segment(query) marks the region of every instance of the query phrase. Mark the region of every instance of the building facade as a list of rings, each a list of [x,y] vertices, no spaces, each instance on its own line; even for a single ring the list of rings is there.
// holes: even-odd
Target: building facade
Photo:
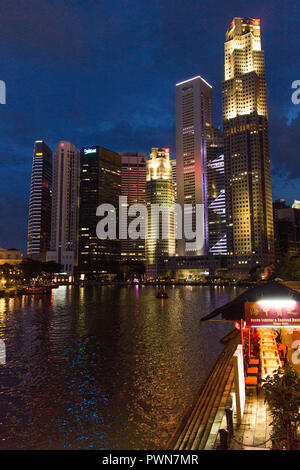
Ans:
[[[79,271],[81,278],[100,279],[105,279],[116,273],[120,260],[120,241],[117,234],[115,239],[98,239],[96,232],[96,228],[100,218],[96,214],[97,207],[102,204],[111,204],[118,212],[119,202],[119,198],[121,195],[121,156],[117,153],[99,146],[93,146],[95,147],[83,148],[80,155],[80,186],[79,209],[79,230],[78,249]]]
[[[187,251],[184,239],[178,241],[178,249],[179,255],[206,255],[208,248],[208,220],[207,197],[207,176],[206,125],[213,125],[212,94],[212,88],[202,77],[198,76],[189,80],[176,84],[176,169],[177,201],[183,209],[184,204],[192,205],[192,212],[194,215],[196,204],[204,204],[204,234],[205,242],[202,248],[196,251]],[[193,231],[196,228],[195,217],[193,217]]]
[[[21,263],[23,259],[23,254],[20,250],[12,248],[8,249],[0,248],[0,265],[8,264],[12,265],[16,265]]]
[[[79,174],[79,152],[73,144],[65,141],[60,141],[54,154],[53,169],[52,194],[51,236],[50,249],[47,253],[47,261],[55,261],[61,265],[61,271],[70,276],[74,276],[74,267],[77,263],[77,242],[78,220]]]
[[[52,150],[42,141],[36,141],[34,147],[31,181],[29,206],[28,229],[27,254],[29,258],[42,261],[46,261],[46,254],[50,247],[51,223],[51,202],[52,180]]]
[[[300,256],[300,210],[295,203],[291,207],[287,205],[285,199],[281,199],[273,202],[273,208],[274,217],[275,239],[275,248],[276,260],[279,261],[285,258],[296,256]]]
[[[248,269],[257,266],[266,266],[274,260],[274,239],[271,184],[268,122],[265,75],[264,52],[261,47],[260,20],[249,18],[234,18],[226,33],[224,78],[222,92],[223,112],[224,151],[226,184],[225,188],[226,200],[227,238],[228,254],[232,256],[234,266]]]
[[[225,193],[224,151],[223,136],[223,132],[212,126],[207,126],[207,173],[208,215],[209,237],[209,252],[213,255],[227,255],[227,250],[226,216]]]
[[[128,207],[134,204],[146,204],[146,167],[147,155],[146,153],[130,152],[120,153],[122,160],[121,189],[121,193],[123,197],[127,197],[127,207]],[[124,261],[145,261],[145,239],[132,240],[128,238],[121,240],[121,259]],[[130,223],[130,217],[128,217],[128,223]],[[125,231],[128,227],[124,227]]]
[[[162,261],[165,256],[171,256],[175,255],[175,215],[173,209],[175,202],[174,184],[172,174],[172,168],[169,155],[169,149],[157,148],[151,148],[150,158],[147,163],[146,200],[148,215],[148,221],[146,241],[146,273],[148,278],[156,278],[159,274],[161,269]],[[166,220],[161,216],[155,217],[152,208],[154,204],[163,206],[167,209]],[[163,223],[164,223],[166,234],[163,233]]]

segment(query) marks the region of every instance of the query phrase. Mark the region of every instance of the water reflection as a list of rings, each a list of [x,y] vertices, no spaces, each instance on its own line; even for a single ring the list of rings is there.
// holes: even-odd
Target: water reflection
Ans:
[[[0,404],[0,448],[55,449],[65,448],[124,449],[148,449],[163,448],[184,412],[190,406],[197,391],[223,347],[219,341],[233,326],[221,323],[208,323],[200,327],[199,319],[211,310],[237,295],[237,290],[225,288],[185,287],[169,289],[169,299],[156,299],[155,290],[150,287],[119,288],[107,286],[82,288],[63,287],[53,290],[51,296],[36,297],[25,296],[14,299],[0,299],[0,339],[5,339],[7,351],[7,365],[0,368],[1,391]]]

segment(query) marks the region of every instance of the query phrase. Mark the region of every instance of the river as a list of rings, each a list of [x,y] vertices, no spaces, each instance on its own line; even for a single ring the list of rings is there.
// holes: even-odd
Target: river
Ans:
[[[0,366],[0,449],[164,449],[167,441],[194,398],[224,346],[219,340],[232,329],[232,323],[210,322],[200,325],[199,318],[238,295],[243,290],[233,287],[168,287],[169,299],[156,299],[154,287],[132,287],[98,286],[82,287],[61,286],[45,296],[25,296],[7,299],[0,297],[0,339],[6,341],[6,364]]]

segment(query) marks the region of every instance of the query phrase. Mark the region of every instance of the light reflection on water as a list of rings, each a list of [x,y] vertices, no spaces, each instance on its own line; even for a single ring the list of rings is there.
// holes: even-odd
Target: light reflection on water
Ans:
[[[156,299],[154,287],[117,288],[112,286],[96,287],[63,287],[53,290],[51,296],[25,296],[14,299],[0,299],[0,338],[6,341],[7,364],[0,367],[0,448],[41,449],[79,448],[108,449],[155,449],[164,448],[168,439],[188,407],[192,404],[195,395],[224,346],[218,340],[233,329],[229,323],[207,323],[200,326],[199,319],[219,305],[225,303],[239,293],[236,288],[183,287],[169,288],[169,299]]]

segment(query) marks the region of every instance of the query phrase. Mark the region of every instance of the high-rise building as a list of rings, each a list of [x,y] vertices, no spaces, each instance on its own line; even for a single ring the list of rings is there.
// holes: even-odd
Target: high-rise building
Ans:
[[[207,173],[208,215],[209,237],[209,253],[216,255],[227,255],[226,215],[225,200],[225,185],[224,162],[224,155],[223,132],[212,126],[207,126]]]
[[[273,203],[275,238],[275,248],[276,260],[279,261],[285,257],[300,256],[300,208],[294,207],[298,204],[293,203],[292,207],[288,206],[283,198]]]
[[[122,196],[127,197],[127,206],[130,206],[134,204],[146,204],[146,167],[147,155],[146,153],[130,152],[120,153],[122,160],[121,191]],[[121,256],[122,260],[141,261],[145,261],[145,240],[143,239],[133,240],[129,238],[121,240]],[[130,223],[130,217],[128,217],[128,223]],[[126,226],[124,230],[128,230]]]
[[[54,154],[53,169],[52,194],[51,236],[50,249],[47,253],[47,261],[55,261],[61,265],[61,270],[70,276],[74,276],[74,266],[76,265],[78,220],[79,174],[79,152],[73,144],[65,141],[60,141]]]
[[[181,206],[183,211],[184,204],[193,205],[192,213],[195,213],[196,204],[204,204],[204,234],[205,242],[200,250],[194,251],[187,251],[184,238],[178,241],[178,247],[179,255],[189,255],[193,256],[206,254],[208,249],[208,222],[207,199],[207,177],[206,170],[207,166],[206,141],[206,125],[213,125],[212,94],[212,88],[202,77],[198,76],[187,81],[176,84],[176,172],[177,194],[177,201]],[[196,228],[196,220],[193,216],[193,232]]]
[[[175,198],[175,203],[177,200],[177,192],[176,175],[176,159],[171,159],[170,162],[171,162],[172,170],[172,174],[174,186]]]
[[[233,266],[247,268],[255,266],[266,266],[274,259],[274,240],[268,128],[264,52],[261,48],[260,20],[249,18],[234,18],[226,32],[225,53],[225,74],[222,93],[223,97],[223,117],[224,151],[226,183],[225,187],[226,201],[227,237],[228,254],[232,255]]]
[[[96,214],[97,207],[102,204],[111,204],[118,212],[119,202],[119,196],[121,196],[121,156],[117,153],[99,146],[95,146],[87,148],[82,148],[80,158],[80,187],[79,210],[79,249],[78,253],[79,259],[79,272],[82,277],[89,278],[104,278],[116,272],[120,258],[120,240],[107,238],[108,239],[98,239],[96,232],[97,223],[100,221]]]
[[[171,210],[175,203],[174,184],[172,174],[172,169],[169,156],[169,149],[159,148],[151,148],[150,158],[147,163],[146,199],[148,214],[148,228],[146,238],[146,269],[148,277],[156,278],[160,274],[162,260],[166,256],[171,256],[175,255],[175,229],[174,222],[175,218],[174,211]],[[155,204],[163,206],[168,210],[165,220],[163,216],[156,217],[153,212],[151,206]],[[166,236],[164,236],[163,227],[164,221],[165,223]]]
[[[46,253],[50,246],[51,222],[51,200],[52,178],[52,150],[42,141],[36,141],[34,147],[31,181],[29,209],[28,232],[27,255],[31,258],[42,261],[46,261]]]

